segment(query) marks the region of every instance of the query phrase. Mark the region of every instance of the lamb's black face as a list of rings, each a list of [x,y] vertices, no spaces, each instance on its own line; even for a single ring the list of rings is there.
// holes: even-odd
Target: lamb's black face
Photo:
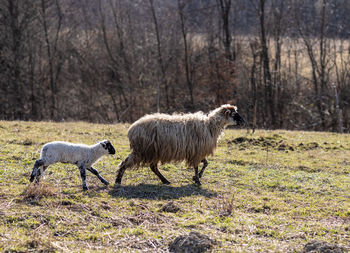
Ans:
[[[244,125],[245,123],[245,121],[241,115],[237,112],[236,107],[233,106],[231,107],[226,108],[225,113],[226,118],[231,122],[236,125]]]
[[[106,149],[107,151],[108,149],[109,154],[115,154],[115,150],[113,146],[110,142],[111,141],[106,140],[106,141],[101,142],[102,147]]]

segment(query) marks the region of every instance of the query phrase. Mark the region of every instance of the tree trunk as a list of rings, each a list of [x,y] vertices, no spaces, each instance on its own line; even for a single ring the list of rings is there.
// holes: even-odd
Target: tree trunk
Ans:
[[[178,0],[178,10],[180,18],[181,32],[182,32],[184,47],[184,61],[186,77],[186,80],[189,92],[190,98],[190,104],[193,110],[194,106],[193,89],[193,84],[190,75],[190,68],[188,48],[187,37],[187,33],[185,25],[184,15],[183,11],[184,11],[185,4],[180,1],[182,0]]]
[[[275,127],[276,122],[275,117],[275,113],[274,92],[273,85],[271,76],[270,67],[270,63],[269,59],[267,43],[266,39],[265,20],[265,0],[260,0],[259,18],[260,22],[261,55],[261,56],[263,63],[264,83],[267,94],[267,98],[266,105],[267,105],[269,109],[270,119],[270,127]]]

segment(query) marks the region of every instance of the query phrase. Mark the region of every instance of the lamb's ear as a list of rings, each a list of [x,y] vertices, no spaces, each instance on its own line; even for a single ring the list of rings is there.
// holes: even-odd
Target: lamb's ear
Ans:
[[[107,146],[105,142],[100,142],[101,146],[105,149],[107,148]]]

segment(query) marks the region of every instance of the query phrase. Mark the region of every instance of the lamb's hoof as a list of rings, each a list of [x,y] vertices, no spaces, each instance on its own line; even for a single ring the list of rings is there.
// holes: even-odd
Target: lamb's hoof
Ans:
[[[171,183],[168,181],[162,181],[162,183],[166,185],[170,185]]]
[[[192,177],[194,178],[192,178],[197,185],[198,186],[202,185],[201,184],[201,183],[198,177],[194,176]]]
[[[121,184],[115,183],[113,187],[114,190],[116,190],[120,188],[121,186]]]
[[[102,181],[102,184],[103,182],[106,186],[109,185],[109,182],[105,180],[106,181]]]
[[[35,177],[33,176],[31,176],[29,181],[32,182],[34,181]]]
[[[89,188],[85,186],[84,188],[83,186],[83,191],[87,191],[88,189]]]

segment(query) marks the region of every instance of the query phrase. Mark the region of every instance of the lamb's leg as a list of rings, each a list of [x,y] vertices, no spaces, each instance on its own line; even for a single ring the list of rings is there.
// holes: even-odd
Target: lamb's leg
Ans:
[[[110,183],[102,177],[97,170],[92,167],[86,169],[88,170],[92,173],[97,176],[100,181],[106,185],[107,185]]]
[[[201,184],[199,179],[198,166],[196,166],[195,168],[194,166],[195,174],[193,177],[193,179],[198,186],[202,185]]]
[[[205,159],[204,158],[201,162],[203,163],[203,166],[200,172],[199,173],[199,178],[201,178],[205,169],[208,165],[208,161]]]
[[[32,183],[37,176],[39,172],[39,174],[41,173],[39,168],[44,165],[44,161],[41,159],[37,160],[36,160],[30,177],[30,183],[31,181]]]
[[[162,182],[164,184],[165,184],[169,185],[170,183],[160,172],[157,167],[157,165],[153,164],[151,164],[150,167],[153,173],[154,172]]]
[[[88,188],[86,184],[86,171],[84,167],[85,166],[80,166],[79,168],[82,181],[83,190],[85,191],[89,189]]]

